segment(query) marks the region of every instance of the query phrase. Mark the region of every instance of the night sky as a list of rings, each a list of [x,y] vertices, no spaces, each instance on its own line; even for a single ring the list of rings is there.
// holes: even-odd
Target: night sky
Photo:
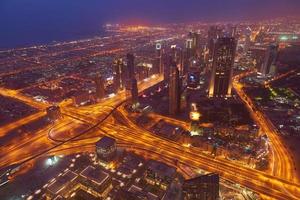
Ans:
[[[108,22],[155,24],[201,20],[205,21],[250,20],[255,20],[280,16],[299,14],[300,6],[300,0],[0,0],[0,22],[1,26],[0,37],[0,48],[4,48],[27,45],[38,43],[47,43],[56,40],[69,40],[82,37],[87,37],[101,33],[101,24]]]

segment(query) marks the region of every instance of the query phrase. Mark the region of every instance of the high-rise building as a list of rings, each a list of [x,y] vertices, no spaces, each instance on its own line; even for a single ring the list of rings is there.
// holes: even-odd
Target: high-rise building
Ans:
[[[278,52],[278,45],[276,44],[271,44],[268,48],[265,56],[264,61],[262,65],[260,70],[261,74],[265,76],[273,74],[275,74],[276,70],[276,63]]]
[[[96,89],[96,96],[97,100],[99,100],[103,98],[104,98],[105,94],[105,89],[104,82],[103,78],[99,75],[97,75],[95,79]]]
[[[219,27],[215,26],[211,26],[208,31],[208,43],[207,47],[208,45],[209,56],[208,54],[209,59],[212,59],[214,47],[215,40],[222,36],[222,31]]]
[[[127,77],[126,78],[125,88],[126,90],[126,96],[130,96],[131,92],[132,82],[133,79],[135,79],[135,69],[134,60],[135,58],[133,54],[129,53],[127,55],[127,62],[126,71],[125,73]]]
[[[196,56],[197,50],[199,49],[200,45],[200,34],[196,32],[190,32],[188,35],[188,37],[186,47],[191,49],[191,56]]]
[[[153,70],[155,74],[159,74],[157,73],[161,74],[163,71],[162,52],[163,54],[162,50],[162,46],[161,43],[157,43],[155,47],[155,59],[154,70]]]
[[[104,135],[96,144],[96,150],[97,156],[101,162],[108,163],[114,161],[114,160],[116,157],[117,152],[116,141],[115,139],[105,136]]]
[[[132,79],[131,84],[132,82],[131,89],[131,94],[132,100],[132,104],[135,105],[138,103],[138,92],[137,81],[134,77],[134,79]]]
[[[249,47],[248,53],[253,59],[255,64],[255,68],[260,72],[262,64],[263,64],[266,52],[266,47],[261,45],[256,45]]]
[[[211,78],[209,88],[209,97],[227,97],[231,96],[232,84],[232,70],[234,62],[236,47],[236,41],[234,38],[230,37],[221,37],[223,38],[218,38],[214,44],[212,69],[211,76]]]
[[[164,67],[163,71],[164,75],[164,80],[169,80],[170,76],[170,68],[172,64],[173,62],[174,64],[173,58],[170,54],[166,54],[163,56],[164,60],[163,58],[164,63]]]
[[[128,79],[131,80],[135,77],[135,67],[134,62],[135,58],[133,54],[129,53],[127,55],[127,65],[128,75]]]
[[[124,71],[124,67],[123,60],[121,59],[116,59],[115,61],[114,59],[113,65],[113,69],[114,85],[115,91],[117,91],[124,86],[125,81],[123,71]]]
[[[219,197],[219,175],[217,174],[213,173],[201,176],[187,180],[185,180],[182,187],[183,191],[183,196],[184,200],[217,200]]]
[[[193,40],[190,38],[189,37],[186,41],[186,45],[187,57],[185,58],[190,59],[192,56],[193,58],[194,51],[193,44]]]
[[[179,71],[177,67],[175,62],[172,62],[174,63],[170,66],[170,70],[169,87],[169,114],[173,115],[178,113],[180,109],[180,86]]]

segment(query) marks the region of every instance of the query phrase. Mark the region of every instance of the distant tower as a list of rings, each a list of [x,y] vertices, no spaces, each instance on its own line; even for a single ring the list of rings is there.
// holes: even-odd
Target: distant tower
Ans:
[[[180,108],[180,84],[179,75],[179,71],[176,65],[176,63],[172,62],[174,63],[170,66],[170,70],[169,87],[169,114],[173,115],[178,113]]]
[[[214,45],[214,41],[220,37],[221,37],[222,33],[222,30],[220,29],[216,26],[211,26],[208,31],[208,46],[207,44],[209,53],[209,59],[212,59],[213,55]]]
[[[250,35],[248,34],[246,34],[245,38],[246,36],[245,40],[244,51],[245,55],[249,50],[251,43]]]
[[[276,70],[276,61],[278,53],[278,45],[274,44],[271,44],[268,48],[266,53],[265,58],[260,70],[261,74],[265,76],[273,74],[275,74]]]
[[[232,82],[231,77],[232,79],[232,70],[234,62],[236,47],[236,41],[234,38],[230,37],[225,37],[217,39],[214,45],[213,56],[213,63],[210,83],[209,90],[209,97],[227,97],[231,96]]]
[[[132,104],[135,105],[138,103],[138,92],[137,81],[134,77],[134,79],[132,79],[131,84],[131,90]]]
[[[131,80],[135,77],[135,72],[134,59],[135,59],[134,55],[129,53],[128,55],[127,53],[127,64],[128,76],[129,74],[128,79]]]
[[[95,79],[96,89],[96,96],[97,100],[99,100],[103,98],[104,98],[105,94],[105,89],[104,82],[103,78],[99,75],[97,75]]]
[[[163,69],[162,54],[162,47],[160,43],[158,43],[157,42],[155,51],[156,55],[154,68],[154,72],[155,74],[159,74],[163,73]]]
[[[192,56],[193,58],[193,50],[194,52],[193,47],[193,40],[190,38],[186,40],[186,43],[187,57],[185,58],[190,59]]]
[[[164,57],[164,68],[163,70],[164,80],[167,80],[165,81],[169,80],[170,76],[170,70],[171,66],[174,62],[173,57],[169,54],[165,54]]]
[[[127,63],[126,72],[125,72],[127,76],[126,78],[126,82],[125,87],[127,95],[130,93],[131,93],[132,81],[134,78],[135,80],[135,74],[134,59],[135,59],[134,55],[129,53],[128,55],[127,53]]]
[[[200,46],[200,34],[199,34],[196,32],[191,32],[188,34],[188,38],[187,43],[191,43],[189,44],[187,44],[187,48],[190,48],[191,50],[191,56],[196,56],[196,53]]]
[[[118,91],[122,86],[123,88],[124,82],[124,80],[122,78],[122,71],[124,67],[122,59],[116,59],[115,61],[114,59],[113,65],[113,69],[114,85],[115,91]]]

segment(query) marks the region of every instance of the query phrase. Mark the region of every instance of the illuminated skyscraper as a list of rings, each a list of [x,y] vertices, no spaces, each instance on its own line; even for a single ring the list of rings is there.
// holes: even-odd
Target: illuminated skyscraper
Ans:
[[[115,91],[117,91],[121,88],[123,87],[124,83],[125,82],[123,73],[122,73],[124,69],[123,70],[124,66],[122,59],[116,59],[115,61],[114,59],[113,65],[113,69],[114,85]]]
[[[175,62],[172,62],[174,63],[170,66],[170,70],[169,87],[169,114],[173,115],[178,113],[180,108],[180,84],[179,75],[179,71],[177,67]]]
[[[261,74],[265,76],[268,75],[275,74],[276,70],[276,63],[278,52],[278,45],[274,44],[271,44],[268,48],[266,53],[265,58],[260,70]]]
[[[193,41],[190,37],[189,39],[187,39],[185,44],[186,50],[186,59],[188,60],[192,57],[194,56]]]
[[[129,96],[130,96],[131,92],[132,82],[133,79],[135,79],[135,75],[134,58],[135,58],[134,55],[129,53],[128,55],[127,53],[127,66],[125,71],[126,77],[126,85],[125,83],[126,95]]]
[[[183,196],[184,200],[217,200],[219,197],[219,175],[217,174],[212,174],[214,173],[192,178],[194,179],[185,180],[182,187],[183,187]]]
[[[200,34],[196,32],[190,32],[188,35],[187,45],[188,46],[186,47],[191,49],[191,54],[192,52],[191,56],[196,56],[196,53],[200,46]]]
[[[213,55],[213,60],[211,77],[209,89],[209,97],[227,97],[231,96],[232,82],[231,77],[232,79],[232,70],[234,62],[236,47],[236,41],[234,38],[230,37],[224,37],[216,40],[214,44]]]
[[[155,55],[156,53],[154,68],[154,73],[156,74],[160,73],[159,74],[163,73],[163,69],[162,54],[162,47],[160,43],[157,43],[155,49]]]
[[[96,96],[97,100],[99,100],[103,98],[104,98],[105,94],[105,89],[104,82],[103,78],[99,75],[97,75],[95,79],[96,89]]]
[[[212,59],[214,47],[215,40],[222,36],[222,30],[216,26],[211,26],[208,31],[208,42],[209,59]]]
[[[134,55],[129,53],[128,55],[127,53],[127,67],[128,75],[128,79],[131,80],[135,77],[135,72],[134,59],[135,59]]]

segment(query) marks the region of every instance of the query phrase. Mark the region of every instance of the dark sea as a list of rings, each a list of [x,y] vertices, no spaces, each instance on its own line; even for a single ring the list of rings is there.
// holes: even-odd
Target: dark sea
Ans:
[[[86,0],[0,0],[0,50],[2,50],[19,47],[26,47],[41,44],[47,44],[62,41],[69,41],[99,36],[103,36],[105,33],[103,27],[104,20],[101,14],[101,9],[97,12],[93,5],[89,5],[88,1],[95,1],[93,0],[84,1]]]
[[[221,0],[189,0],[188,2],[183,0],[0,0],[0,49],[29,46],[39,44],[47,44],[56,41],[66,41],[103,35],[103,24],[108,23],[122,23],[147,24],[151,23],[158,24],[173,22],[207,21],[246,20],[252,19],[260,20],[263,18],[269,18],[275,15],[282,16],[291,15],[295,14],[299,15],[300,0],[244,0],[240,1],[236,0]]]

